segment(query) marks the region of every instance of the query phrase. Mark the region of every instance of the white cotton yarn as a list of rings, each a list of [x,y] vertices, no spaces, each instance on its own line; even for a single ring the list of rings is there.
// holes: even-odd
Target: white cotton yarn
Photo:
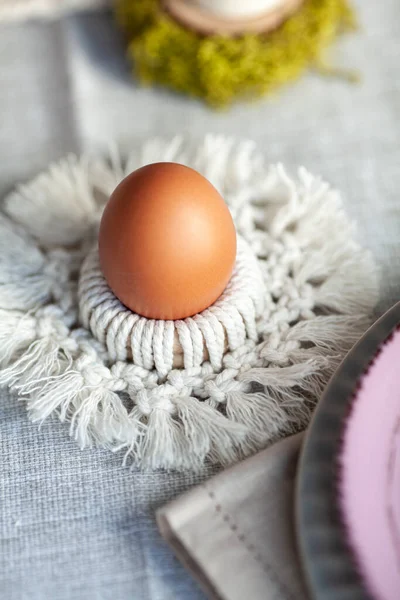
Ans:
[[[238,242],[236,263],[230,282],[220,298],[210,307],[194,317],[175,321],[152,320],[135,314],[123,305],[115,296],[107,284],[100,267],[97,242],[82,264],[79,282],[79,301],[81,322],[107,349],[110,360],[131,361],[136,365],[149,370],[155,369],[160,376],[165,376],[174,368],[183,367],[187,369],[200,366],[207,359],[215,370],[221,370],[222,358],[226,351],[234,351],[241,347],[248,338],[256,342],[258,336],[256,322],[261,317],[264,307],[265,290],[263,277],[254,254],[243,238],[239,237]]]
[[[29,417],[39,423],[53,414],[70,424],[70,432],[82,448],[93,444],[125,452],[125,457],[143,468],[198,469],[206,462],[229,464],[292,432],[305,427],[325,385],[343,356],[369,325],[378,294],[377,273],[371,256],[354,240],[354,229],[346,214],[339,194],[303,168],[291,179],[281,165],[269,167],[251,142],[236,143],[224,137],[208,136],[194,149],[178,137],[169,142],[153,138],[121,161],[115,151],[108,160],[86,157],[63,160],[6,197],[0,219],[0,383],[26,401]],[[137,318],[133,336],[128,316],[115,298],[114,304],[98,272],[97,254],[93,249],[105,200],[125,175],[146,163],[173,160],[197,169],[214,184],[228,203],[239,235],[240,247],[235,293],[227,292],[222,309],[205,311],[198,319],[185,324],[163,323]],[[172,354],[175,331],[183,348],[184,366],[175,369]],[[222,331],[228,345],[223,353]]]

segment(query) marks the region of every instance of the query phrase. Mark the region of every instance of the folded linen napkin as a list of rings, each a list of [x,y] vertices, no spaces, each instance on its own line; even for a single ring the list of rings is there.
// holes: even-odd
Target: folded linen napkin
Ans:
[[[180,560],[192,573],[210,598],[221,600],[242,600],[246,597],[255,600],[304,600],[308,598],[304,585],[297,552],[294,528],[294,490],[297,462],[303,434],[297,434],[278,443],[252,457],[217,475],[204,484],[192,490],[158,511],[157,518],[161,533],[173,549]]]

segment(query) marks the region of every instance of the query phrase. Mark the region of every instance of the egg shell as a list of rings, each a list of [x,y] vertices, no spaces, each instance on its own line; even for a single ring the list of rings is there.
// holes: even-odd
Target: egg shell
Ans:
[[[173,320],[186,318],[202,311],[214,303],[224,290],[232,274],[236,256],[236,232],[230,212],[222,197],[209,181],[193,169],[174,163],[155,163],[141,168],[127,176],[115,189],[104,211],[99,230],[99,254],[102,271],[111,289],[121,302],[137,314],[153,319]]]

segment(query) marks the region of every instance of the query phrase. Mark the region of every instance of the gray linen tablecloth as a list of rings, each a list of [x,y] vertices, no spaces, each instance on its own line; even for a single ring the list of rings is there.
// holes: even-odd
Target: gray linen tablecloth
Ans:
[[[362,31],[341,41],[332,55],[337,63],[360,70],[364,82],[357,87],[311,74],[286,90],[277,98],[248,106],[240,105],[225,113],[212,113],[200,103],[163,91],[139,88],[129,80],[126,63],[121,58],[122,44],[107,14],[74,16],[59,22],[0,25],[0,192],[5,193],[15,182],[23,180],[67,152],[83,149],[104,149],[112,138],[125,148],[153,134],[168,136],[183,132],[195,140],[208,131],[255,139],[271,161],[282,161],[292,168],[300,163],[329,180],[344,192],[348,210],[359,224],[360,238],[373,252],[382,267],[382,311],[400,297],[399,257],[400,251],[400,116],[400,57],[399,36],[400,6],[397,0],[357,0]],[[141,473],[120,467],[121,457],[99,449],[81,452],[68,437],[68,428],[51,419],[39,430],[27,421],[24,405],[2,391],[0,409],[0,598],[14,600],[184,600],[205,597],[174,557],[157,532],[154,513],[157,508],[211,474],[207,468],[200,474]]]

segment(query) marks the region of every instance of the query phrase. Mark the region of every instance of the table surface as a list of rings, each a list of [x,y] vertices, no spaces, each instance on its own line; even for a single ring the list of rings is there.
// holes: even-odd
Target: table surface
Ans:
[[[364,81],[357,86],[311,74],[284,90],[278,97],[249,105],[238,105],[225,112],[212,112],[200,103],[165,91],[140,88],[130,80],[121,41],[107,13],[73,16],[57,22],[37,22],[0,25],[0,191],[3,196],[17,181],[25,180],[52,161],[71,151],[104,150],[113,139],[125,149],[150,136],[184,134],[196,141],[207,131],[254,139],[271,162],[282,161],[292,169],[301,164],[321,175],[344,192],[347,210],[358,223],[360,240],[371,249],[382,269],[382,298],[378,312],[382,312],[400,297],[399,259],[400,249],[400,118],[400,45],[398,40],[399,0],[357,0],[361,26],[359,33],[342,39],[330,55],[336,64],[358,69]],[[158,535],[153,515],[156,508],[211,474],[206,468],[201,474],[142,473],[121,467],[121,457],[99,449],[81,452],[68,437],[68,428],[51,419],[39,430],[27,420],[24,405],[3,392],[0,407],[0,598],[39,600],[133,600],[196,600],[204,597]]]

